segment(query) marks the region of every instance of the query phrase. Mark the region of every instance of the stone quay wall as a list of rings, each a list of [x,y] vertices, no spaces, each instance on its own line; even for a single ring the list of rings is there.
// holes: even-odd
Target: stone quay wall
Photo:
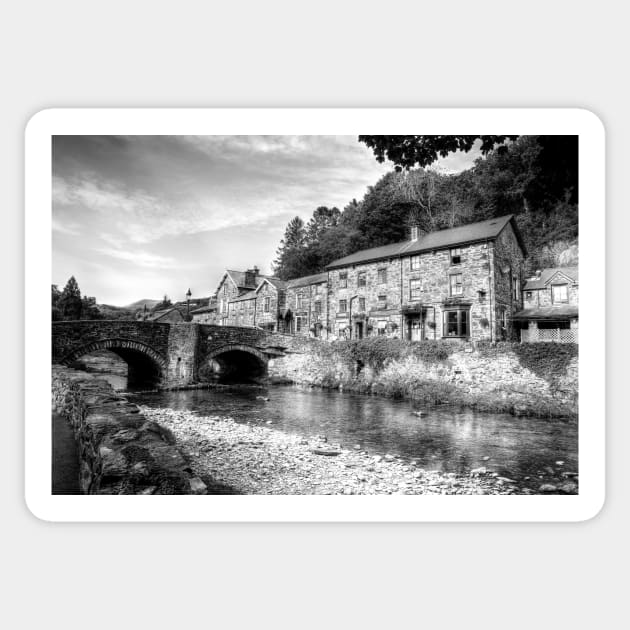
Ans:
[[[54,364],[52,371],[52,409],[67,419],[72,426],[78,446],[80,462],[80,486],[83,494],[207,494],[207,488],[201,479],[193,476],[189,464],[175,445],[174,437],[169,430],[144,417],[136,406],[114,391],[107,381],[90,374]]]
[[[446,403],[468,405],[482,410],[527,415],[577,418],[578,411],[578,364],[577,347],[573,344],[522,344],[506,342],[494,344],[458,344],[441,341],[410,344],[394,339],[380,339],[379,358],[373,362],[369,339],[362,342],[342,342],[313,344],[269,361],[269,377],[276,382],[288,382],[415,399],[431,404]]]

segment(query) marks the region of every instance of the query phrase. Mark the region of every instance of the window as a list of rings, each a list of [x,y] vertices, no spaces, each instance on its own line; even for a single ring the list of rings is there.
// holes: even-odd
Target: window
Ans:
[[[318,300],[314,302],[314,311],[315,315],[320,315],[322,311],[321,305],[321,301],[319,300]]]
[[[410,261],[410,266],[411,270],[416,270],[420,268],[420,256],[418,255],[414,255],[416,256],[411,256]]]
[[[346,288],[347,286],[347,272],[340,272],[339,275],[339,288]]]
[[[411,227],[411,240],[414,241],[418,239],[419,231],[419,230],[418,226],[414,225],[412,226]]]
[[[366,306],[365,298],[361,297],[360,299],[359,297],[359,311],[365,311],[365,304]]]
[[[563,321],[538,321],[537,325],[539,329],[570,329],[570,322],[567,320]]]
[[[379,320],[378,322],[378,326],[377,331],[378,329],[378,335],[384,335],[386,334],[386,330],[387,322],[384,320]]]
[[[421,299],[421,291],[422,293],[421,280],[419,279],[410,279],[409,284],[409,297],[410,301],[416,301]]]
[[[551,289],[552,293],[552,303],[557,303],[568,302],[568,284],[559,284],[557,285],[552,285]]]
[[[444,327],[443,336],[448,337],[467,337],[469,333],[469,309],[458,309],[456,310],[448,310],[444,312]]]
[[[303,295],[300,293],[296,295],[296,309],[298,310],[302,310],[303,308]]]
[[[284,308],[286,303],[286,297],[284,292],[279,292],[278,297],[278,307],[280,308]]]
[[[264,300],[264,312],[266,313],[270,312],[270,297],[265,297]]]
[[[526,299],[528,300],[532,300],[533,298],[533,292],[531,291],[527,291],[526,294]]]
[[[519,276],[513,275],[512,278],[512,284],[513,296],[512,296],[514,301],[518,301],[519,300],[520,288],[520,281],[518,277]]]
[[[451,264],[455,265],[461,263],[461,248],[452,248],[450,251],[450,256]]]
[[[378,298],[378,308],[381,309],[386,309],[387,307],[387,296],[385,295],[379,295]]]
[[[360,287],[365,287],[366,285],[366,273],[367,272],[363,271],[357,274],[357,286]]]
[[[449,277],[449,281],[450,295],[452,296],[459,295],[463,294],[462,277],[462,273],[458,274],[451,274]]]
[[[347,311],[347,300],[343,299],[344,300],[339,300],[339,307],[338,312],[341,313],[346,313]]]
[[[386,284],[387,282],[387,269],[385,268],[381,268],[383,269],[378,269],[378,283],[381,284]]]
[[[295,320],[296,324],[295,323],[296,329],[296,333],[298,333],[302,331],[305,327],[305,317],[301,317],[297,316]]]

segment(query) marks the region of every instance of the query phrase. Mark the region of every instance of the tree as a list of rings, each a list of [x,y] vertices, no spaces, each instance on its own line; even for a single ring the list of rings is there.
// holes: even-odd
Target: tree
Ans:
[[[295,216],[288,224],[285,230],[285,234],[276,253],[277,257],[273,264],[275,274],[280,278],[285,280],[306,275],[303,271],[309,266],[305,264],[305,258],[306,232],[303,220],[299,216]]]
[[[92,297],[84,296],[81,301],[81,313],[80,318],[84,320],[90,320],[103,319],[103,316],[96,303],[96,298]]]
[[[430,165],[440,157],[445,157],[450,153],[457,151],[469,152],[477,140],[481,141],[480,149],[483,155],[486,155],[498,145],[502,145],[508,140],[515,140],[519,136],[495,135],[473,135],[459,136],[455,135],[437,136],[391,136],[379,135],[375,136],[361,135],[357,138],[373,150],[377,160],[381,163],[388,159],[395,164],[395,170],[410,169],[416,166],[425,167]],[[506,149],[503,145],[500,150]]]
[[[58,287],[58,285],[51,285],[52,289],[52,297],[51,301],[52,311],[52,321],[58,321],[62,319],[62,314],[61,310],[59,306],[59,301],[61,297],[61,292]]]
[[[67,320],[77,320],[81,318],[82,305],[81,294],[78,284],[74,276],[71,276],[64,288],[58,300],[58,307],[61,313],[62,319]]]
[[[157,311],[164,310],[171,307],[172,303],[168,296],[168,295],[165,294],[162,301],[156,304],[151,310],[151,312],[155,312]]]
[[[307,244],[318,243],[320,239],[325,231],[338,225],[341,213],[337,207],[329,208],[325,206],[319,206],[313,213],[313,215],[306,227],[305,237]]]

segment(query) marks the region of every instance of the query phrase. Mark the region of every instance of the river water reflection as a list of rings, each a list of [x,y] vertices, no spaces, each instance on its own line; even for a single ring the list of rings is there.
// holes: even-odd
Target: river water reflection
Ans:
[[[521,481],[526,477],[532,477],[532,485],[540,479],[578,471],[578,426],[576,422],[484,413],[448,408],[426,408],[426,416],[418,417],[412,413],[414,408],[411,402],[372,396],[290,386],[274,386],[265,391],[252,389],[232,390],[186,390],[134,395],[131,399],[139,404],[195,412],[199,415],[215,415],[230,417],[239,422],[257,424],[304,436],[325,435],[331,443],[338,442],[345,448],[352,448],[357,444],[372,454],[394,454],[409,460],[416,460],[418,466],[430,470],[467,474],[471,469],[484,466],[502,476]],[[260,400],[261,396],[268,397],[268,401]]]

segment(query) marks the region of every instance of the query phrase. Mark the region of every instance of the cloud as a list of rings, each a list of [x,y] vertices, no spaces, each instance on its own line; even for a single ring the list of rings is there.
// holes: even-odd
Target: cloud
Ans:
[[[136,250],[126,250],[111,248],[101,248],[95,251],[101,254],[109,257],[124,261],[128,261],[137,266],[149,268],[172,268],[177,265],[181,269],[181,264],[173,257],[157,255],[146,251]]]
[[[70,223],[66,224],[62,222],[59,218],[53,216],[52,221],[52,231],[72,236],[77,236],[81,234],[79,227],[76,223]]]

